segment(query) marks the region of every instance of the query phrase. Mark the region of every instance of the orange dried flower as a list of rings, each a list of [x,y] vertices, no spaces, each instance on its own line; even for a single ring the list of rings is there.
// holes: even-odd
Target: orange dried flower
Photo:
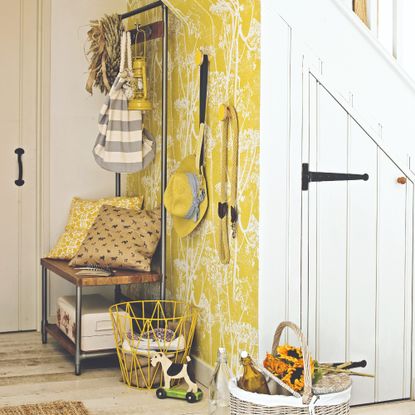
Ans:
[[[276,352],[276,356],[267,353],[264,363],[264,367],[274,374],[280,379],[294,390],[297,391],[302,391],[304,387],[304,364],[302,352],[300,348],[287,345],[282,346],[278,346]],[[312,359],[310,359],[311,370],[311,374],[313,377],[314,369],[314,363]]]
[[[272,372],[278,376],[283,375],[286,373],[289,368],[289,366],[283,360],[279,359],[268,353],[265,360],[264,361],[264,367]]]

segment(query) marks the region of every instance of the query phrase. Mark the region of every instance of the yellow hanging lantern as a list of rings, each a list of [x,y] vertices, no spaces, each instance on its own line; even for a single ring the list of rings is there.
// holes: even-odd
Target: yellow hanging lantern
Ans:
[[[146,69],[146,32],[137,25],[137,29],[134,47],[134,53],[132,67],[133,76],[132,81],[133,97],[128,101],[128,110],[138,110],[145,111],[152,110],[152,104],[148,98],[147,78]],[[143,48],[141,54],[137,52],[138,47],[137,42],[140,32],[143,33]]]

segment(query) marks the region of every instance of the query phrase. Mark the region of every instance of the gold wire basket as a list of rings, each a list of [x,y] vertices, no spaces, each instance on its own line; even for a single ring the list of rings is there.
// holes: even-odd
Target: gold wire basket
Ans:
[[[185,302],[161,300],[144,300],[119,303],[110,307],[110,312],[118,357],[123,380],[128,386],[140,389],[150,389],[160,387],[162,380],[162,371],[159,364],[154,367],[151,364],[151,357],[156,352],[164,352],[173,363],[184,363],[191,349],[198,316],[198,309],[194,306]]]

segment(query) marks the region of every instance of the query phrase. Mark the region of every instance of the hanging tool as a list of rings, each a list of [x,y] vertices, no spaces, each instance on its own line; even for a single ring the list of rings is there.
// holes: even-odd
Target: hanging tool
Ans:
[[[219,117],[222,122],[221,168],[221,189],[220,200],[218,204],[218,215],[220,220],[219,225],[219,251],[220,259],[223,264],[228,264],[230,260],[228,228],[228,212],[230,207],[230,218],[232,233],[232,238],[235,240],[236,236],[238,217],[238,211],[236,203],[237,195],[237,179],[238,157],[238,148],[239,130],[237,113],[235,109],[232,105],[227,105],[221,104],[219,111]],[[228,175],[228,150],[229,144],[232,151],[230,171],[230,174]],[[230,191],[229,204],[227,193],[229,175],[230,181]],[[229,142],[229,129],[232,129],[231,142]]]

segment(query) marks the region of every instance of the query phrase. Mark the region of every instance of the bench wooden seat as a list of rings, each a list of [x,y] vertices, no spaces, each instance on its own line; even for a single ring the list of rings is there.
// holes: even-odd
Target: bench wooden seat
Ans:
[[[143,272],[123,270],[116,270],[115,275],[107,277],[88,275],[81,276],[76,274],[78,270],[68,265],[69,261],[55,259],[43,258],[41,260],[41,265],[45,268],[53,272],[68,281],[77,286],[95,286],[122,285],[159,282],[161,276],[155,272]]]

